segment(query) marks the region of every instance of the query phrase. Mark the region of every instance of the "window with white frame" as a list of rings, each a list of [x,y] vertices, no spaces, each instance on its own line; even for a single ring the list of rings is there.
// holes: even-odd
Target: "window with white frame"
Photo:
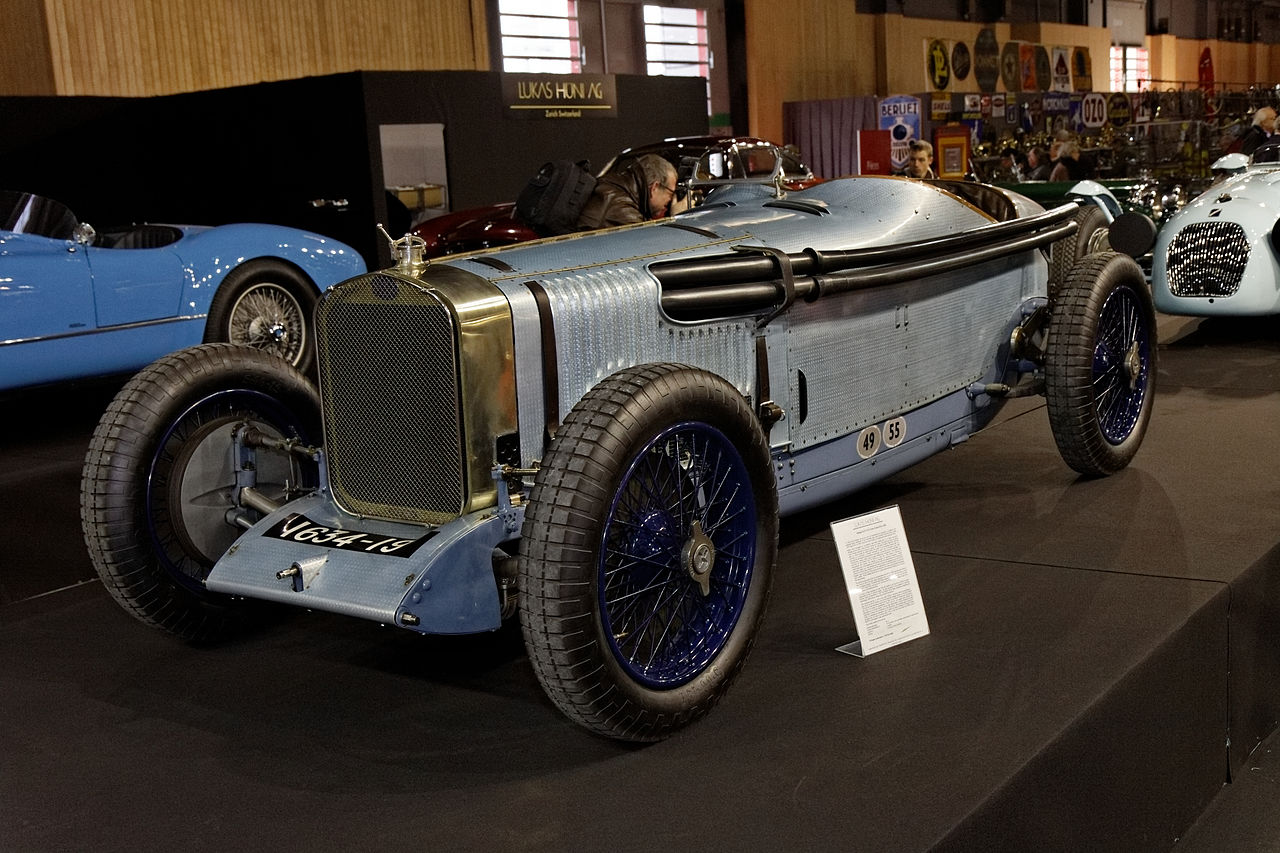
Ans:
[[[1149,88],[1150,81],[1148,52],[1146,48],[1137,46],[1119,46],[1113,45],[1110,50],[1110,72],[1111,90],[1119,92],[1138,92]]]
[[[577,13],[577,0],[499,0],[499,19],[504,72],[571,74],[582,72],[581,46]]]
[[[643,11],[645,30],[647,73],[651,75],[710,77],[710,54],[705,10],[645,5]]]
[[[681,76],[702,77],[708,81],[708,111],[711,112],[710,103],[711,52],[709,48],[706,10],[699,8],[682,8],[645,4],[643,10],[646,50],[646,70],[650,76]]]

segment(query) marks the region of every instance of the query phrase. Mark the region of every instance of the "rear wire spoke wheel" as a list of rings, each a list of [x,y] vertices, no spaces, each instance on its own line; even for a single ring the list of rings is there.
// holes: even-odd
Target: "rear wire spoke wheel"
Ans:
[[[1150,419],[1155,395],[1157,338],[1155,312],[1143,274],[1133,259],[1111,252],[1089,255],[1072,269],[1053,305],[1046,351],[1046,393],[1050,422],[1061,456],[1071,468],[1087,476],[1106,476],[1127,466],[1140,447]]]
[[[1074,217],[1078,227],[1074,234],[1057,241],[1052,245],[1050,255],[1049,288],[1051,297],[1057,293],[1072,268],[1086,255],[1111,249],[1106,214],[1096,205],[1084,204]]]
[[[605,736],[634,741],[658,740],[706,714],[718,702],[744,664],[765,609],[777,548],[777,501],[765,435],[744,398],[722,378],[684,365],[658,364],[629,368],[600,383],[575,406],[552,442],[532,492],[523,529],[519,587],[522,628],[533,668],[552,701],[572,720]]]
[[[317,299],[316,288],[302,272],[281,261],[267,259],[250,261],[230,273],[215,295],[206,324],[204,342],[228,342],[250,346],[270,353],[301,369],[308,369],[314,357],[314,343],[312,339],[312,315]]]
[[[305,322],[301,306],[296,298],[287,290],[271,283],[256,284],[239,297],[231,308],[228,330],[230,342],[272,351],[294,364],[306,342]]]
[[[81,482],[81,522],[89,554],[105,587],[124,608],[141,620],[189,640],[207,640],[220,634],[246,616],[245,602],[207,591],[204,583],[215,562],[244,531],[228,515],[237,510],[252,522],[257,514],[234,507],[233,431],[246,423],[271,438],[295,438],[307,445],[320,442],[319,396],[308,380],[285,362],[260,350],[224,344],[207,344],[170,354],[142,370],[121,390],[102,417],[90,442]],[[255,456],[256,489],[273,501],[283,502],[317,485],[318,471],[312,462],[282,451],[259,448]]]

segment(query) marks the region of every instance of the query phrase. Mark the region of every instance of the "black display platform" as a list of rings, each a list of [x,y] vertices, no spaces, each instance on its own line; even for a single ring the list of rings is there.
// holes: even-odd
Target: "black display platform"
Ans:
[[[1280,442],[1280,329],[1273,322],[1163,320],[1158,401],[1147,441],[1131,468],[1103,481],[1079,480],[1058,458],[1041,400],[1020,401],[971,441],[836,505],[786,520],[773,600],[756,650],[729,697],[706,719],[662,744],[634,748],[594,738],[567,724],[543,697],[523,656],[518,629],[478,637],[428,638],[335,616],[298,612],[250,636],[206,648],[183,645],[130,619],[94,580],[79,535],[76,489],[81,455],[112,383],[5,396],[0,439],[0,508],[6,546],[0,568],[0,850],[381,849],[400,846],[446,850],[1172,850],[1256,849],[1247,817],[1262,809],[1222,802],[1222,786],[1268,800],[1277,789],[1251,778],[1280,715],[1280,560],[1276,447]],[[932,634],[862,660],[835,652],[855,634],[828,522],[892,504],[902,509]]]

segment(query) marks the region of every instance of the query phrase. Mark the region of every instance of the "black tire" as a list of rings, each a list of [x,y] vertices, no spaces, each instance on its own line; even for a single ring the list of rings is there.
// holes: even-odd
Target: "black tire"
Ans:
[[[601,382],[571,410],[548,450],[525,512],[518,594],[523,634],[533,667],[548,696],[572,721],[607,737],[636,741],[657,741],[704,715],[719,701],[743,666],[765,610],[777,551],[777,499],[767,441],[749,405],[732,385],[715,375],[683,365],[659,364],[628,368]]]
[[[1156,382],[1157,329],[1153,305],[1143,272],[1131,258],[1112,251],[1089,255],[1070,271],[1052,308],[1046,348],[1046,394],[1050,421],[1056,443],[1066,464],[1086,476],[1105,476],[1126,467],[1140,447],[1152,412]]]
[[[1105,213],[1094,204],[1086,204],[1074,215],[1078,226],[1074,234],[1055,242],[1051,249],[1049,277],[1050,296],[1055,295],[1074,266],[1085,256],[1111,248],[1108,238],[1108,224]]]
[[[228,274],[215,295],[208,316],[203,339],[205,343],[226,342],[251,346],[273,354],[304,370],[309,369],[314,359],[313,314],[318,295],[316,287],[307,276],[291,264],[273,259],[258,259],[245,263]]]
[[[89,554],[105,587],[124,608],[143,621],[189,640],[211,639],[245,616],[243,602],[208,592],[203,585],[214,563],[243,531],[225,520],[231,502],[231,430],[246,419],[268,434],[318,444],[321,435],[319,395],[307,379],[280,359],[255,349],[225,344],[205,344],[168,355],[139,372],[118,394],[99,421],[86,456],[81,485],[81,520]],[[258,449],[257,488],[278,502],[317,482],[316,466],[296,455]]]

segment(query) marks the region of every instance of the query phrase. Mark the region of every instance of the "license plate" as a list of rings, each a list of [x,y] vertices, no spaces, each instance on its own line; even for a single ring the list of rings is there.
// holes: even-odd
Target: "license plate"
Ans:
[[[357,530],[339,528],[319,524],[303,515],[296,513],[285,517],[262,535],[286,541],[303,543],[329,548],[386,556],[409,557],[424,543],[435,535],[435,530],[417,538],[405,539]]]

